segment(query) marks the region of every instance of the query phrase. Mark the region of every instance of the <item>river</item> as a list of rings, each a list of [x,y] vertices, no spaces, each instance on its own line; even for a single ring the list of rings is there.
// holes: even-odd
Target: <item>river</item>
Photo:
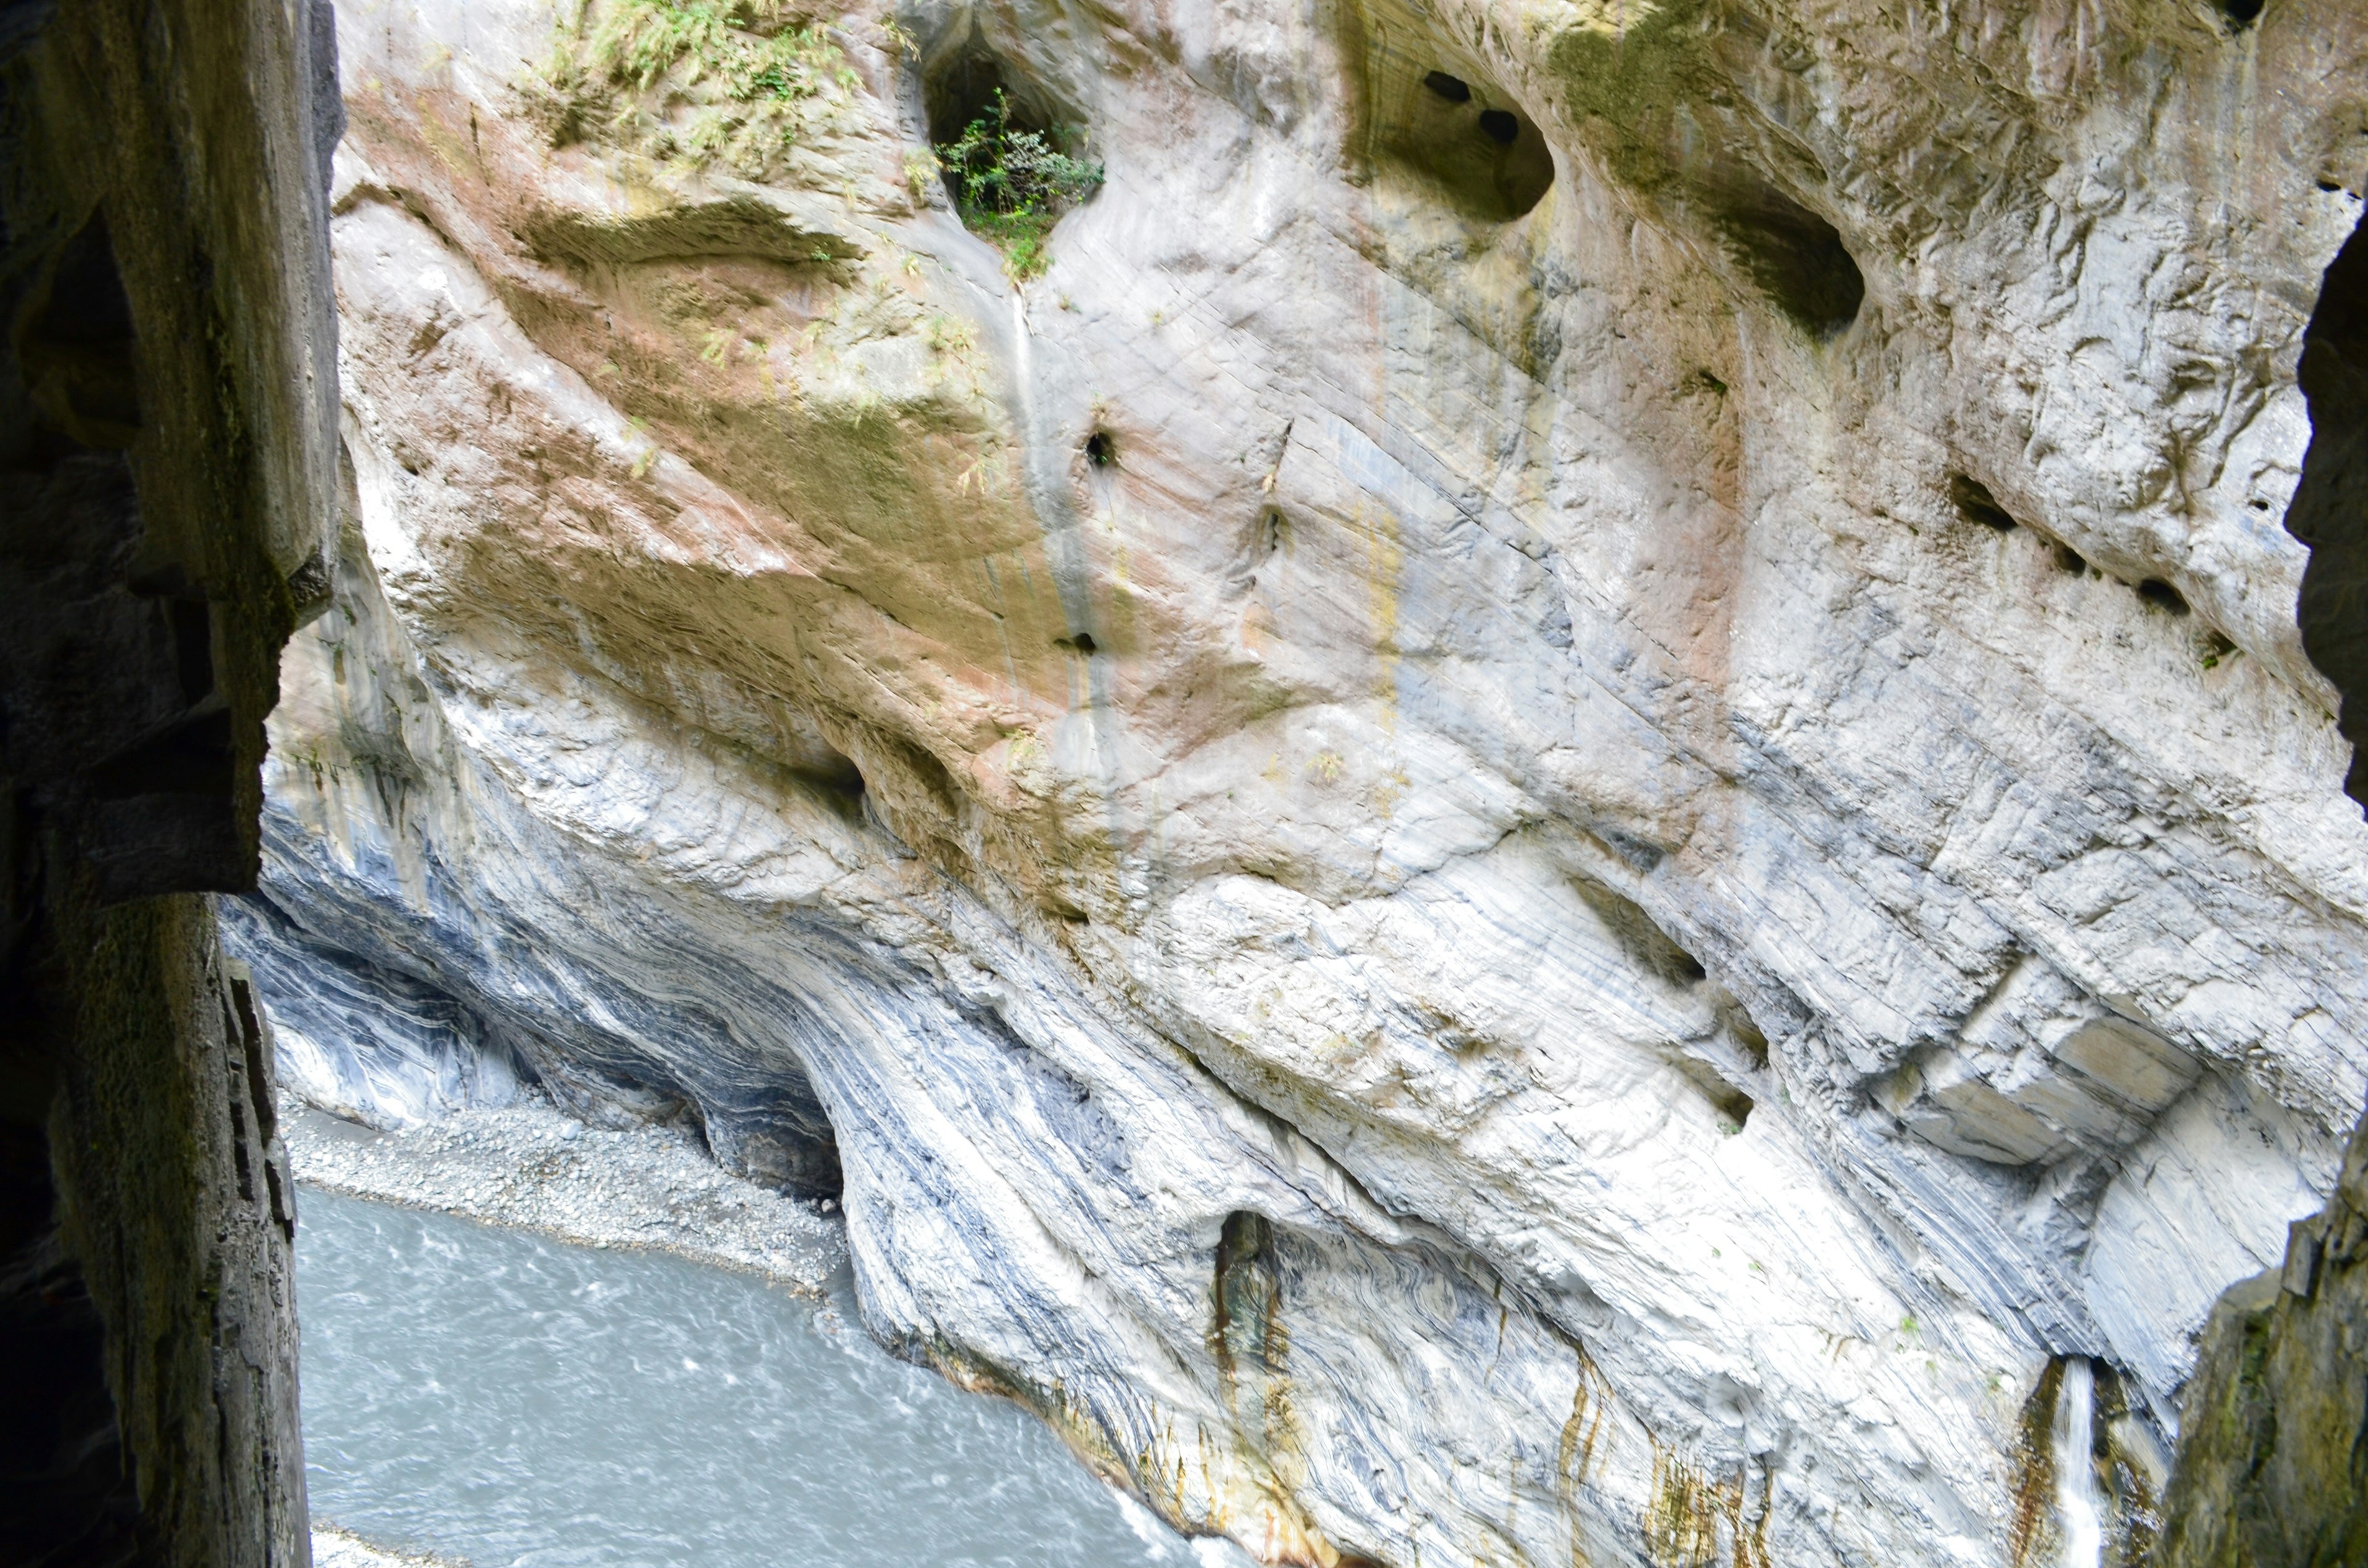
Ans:
[[[1246,1568],[1249,1559],[1219,1541],[1188,1541],[1092,1475],[1047,1428],[1011,1404],[967,1393],[882,1353],[859,1328],[845,1278],[827,1305],[751,1278],[656,1254],[590,1250],[441,1215],[306,1191],[297,1244],[304,1436],[313,1516],[374,1542],[463,1560],[479,1568]]]

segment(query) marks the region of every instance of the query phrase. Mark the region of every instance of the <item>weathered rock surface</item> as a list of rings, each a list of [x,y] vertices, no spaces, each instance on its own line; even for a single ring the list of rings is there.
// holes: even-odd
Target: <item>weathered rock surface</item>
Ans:
[[[805,1195],[838,1190],[873,1331],[1038,1409],[1173,1517],[1283,1561],[2019,1563],[2078,1555],[2077,1481],[2097,1475],[2110,1561],[2146,1551],[2196,1338],[2223,1288],[2266,1267],[2328,1192],[2368,1078],[2368,831],[2341,789],[2350,756],[2294,617],[2305,549],[2280,525],[2311,435],[2295,365],[2322,272],[2361,215],[2368,17],[2341,5],[2054,6],[1440,5],[1326,8],[911,5],[805,38],[758,5],[698,49],[791,39],[757,97],[666,50],[628,79],[594,45],[643,8],[433,4],[344,18],[348,113],[336,224],[352,490],[336,608],[290,651],[274,735],[264,898],[233,915],[307,1096],[393,1123],[502,1096],[528,1075],[586,1115],[695,1116],[720,1161]],[[951,211],[923,156],[999,81],[1037,121],[1082,127],[1109,176],[1019,287]],[[2072,1358],[2093,1361],[2094,1464],[2061,1465],[2049,1441]]]

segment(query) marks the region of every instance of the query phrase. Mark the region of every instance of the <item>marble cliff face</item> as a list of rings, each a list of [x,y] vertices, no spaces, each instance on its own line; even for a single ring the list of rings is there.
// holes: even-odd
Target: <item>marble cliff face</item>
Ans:
[[[233,913],[291,1072],[317,1101],[396,1122],[539,1080],[590,1116],[695,1116],[720,1161],[805,1193],[842,1192],[870,1326],[892,1346],[1029,1403],[1171,1517],[1283,1562],[2025,1564],[2066,1555],[2055,1403],[2088,1358],[2107,1562],[2145,1548],[2203,1318],[2326,1195],[2368,1078],[2368,847],[2328,687],[2302,653],[2294,604],[2306,553],[2281,525],[2311,434],[2294,366],[2323,270],[2357,222],[2368,135],[2368,12],[2326,0],[1994,3],[928,5],[807,16],[749,0],[734,12],[433,0],[343,14],[348,132],[335,201],[349,484],[337,607],[290,648],[269,767],[264,896]],[[1106,166],[1025,284],[962,222],[928,158],[995,89]]]

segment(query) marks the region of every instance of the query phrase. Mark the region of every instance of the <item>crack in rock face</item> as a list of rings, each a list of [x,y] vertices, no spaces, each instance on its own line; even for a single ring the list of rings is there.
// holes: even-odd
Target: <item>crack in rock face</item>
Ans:
[[[1030,0],[813,14],[746,0],[686,30],[669,0],[595,0],[582,11],[430,0],[340,21],[349,120],[334,200],[347,485],[332,609],[291,642],[271,737],[262,892],[225,917],[269,1005],[288,1076],[314,1103],[393,1126],[541,1085],[575,1116],[693,1128],[723,1165],[843,1210],[870,1331],[902,1353],[1026,1403],[1170,1519],[1282,1562],[2053,1564],[2077,1496],[2110,1563],[2147,1551],[2203,1320],[2325,1198],[2368,1078],[2368,849],[2331,687],[2305,656],[2294,608],[2308,551],[2281,525],[2313,437],[2296,366],[2321,277],[2359,221],[2368,136],[2368,17],[2312,0],[2259,9],[2017,0],[1907,19],[1855,2],[1051,8]],[[965,232],[930,146],[990,91],[1018,107],[1000,159],[1062,156],[1100,175],[1019,243]],[[2051,1445],[2088,1430],[2093,1487]],[[2056,1419],[2069,1366],[2088,1425]]]

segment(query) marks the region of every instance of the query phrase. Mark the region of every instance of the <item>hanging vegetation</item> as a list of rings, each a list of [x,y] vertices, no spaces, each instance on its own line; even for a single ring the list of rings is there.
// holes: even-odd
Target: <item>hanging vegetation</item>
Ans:
[[[1103,182],[1102,165],[1059,152],[1046,133],[1014,125],[1008,97],[998,88],[985,111],[952,142],[939,144],[936,152],[965,225],[1000,248],[1011,276],[1022,281],[1040,274],[1050,261],[1045,247],[1049,233],[1064,213],[1091,195]]]
[[[716,164],[751,179],[771,176],[798,143],[825,131],[850,102],[858,81],[838,48],[816,25],[791,26],[782,0],[625,0],[624,4],[586,6],[561,28],[552,58],[541,72],[547,126],[558,145],[597,134],[659,159],[702,167]]]

